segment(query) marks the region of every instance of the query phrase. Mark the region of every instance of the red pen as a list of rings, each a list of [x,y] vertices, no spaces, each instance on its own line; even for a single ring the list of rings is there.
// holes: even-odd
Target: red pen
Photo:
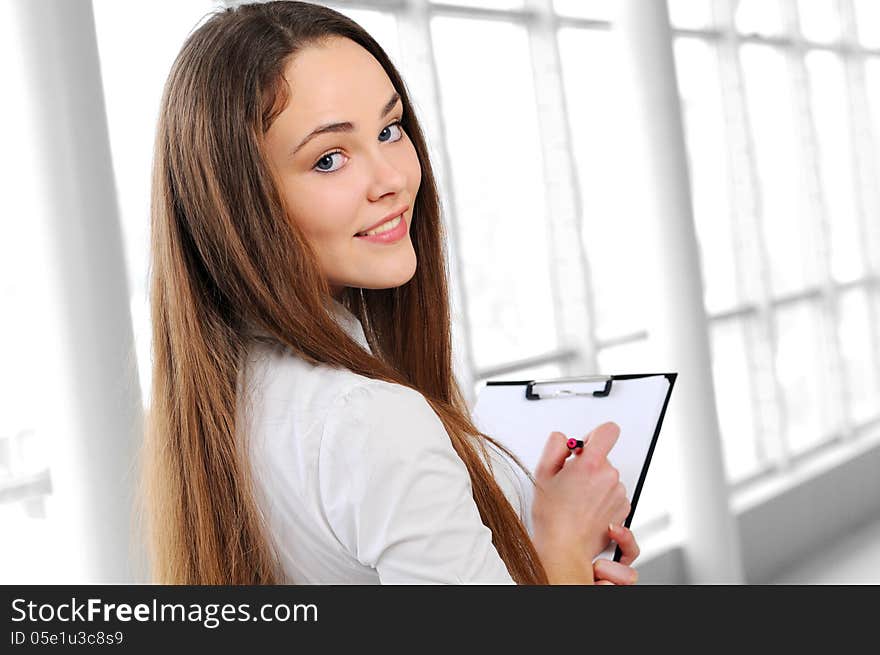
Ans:
[[[584,442],[582,440],[578,440],[573,438],[569,438],[566,443],[568,448],[572,450],[576,448],[581,448],[584,446]]]

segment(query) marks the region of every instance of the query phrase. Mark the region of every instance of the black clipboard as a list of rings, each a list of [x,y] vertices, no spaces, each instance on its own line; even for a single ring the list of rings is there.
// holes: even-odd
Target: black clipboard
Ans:
[[[549,433],[557,429],[573,438],[581,438],[598,425],[610,419],[621,425],[621,435],[609,454],[609,459],[619,469],[630,498],[631,510],[623,525],[630,527],[657,443],[677,373],[648,373],[644,374],[594,375],[538,380],[506,381],[487,381],[478,395],[471,415],[478,428],[510,449],[532,471]],[[520,470],[517,474],[530,497],[531,486]],[[615,546],[612,560],[619,561],[621,556],[620,548]],[[599,556],[611,556],[609,548]]]

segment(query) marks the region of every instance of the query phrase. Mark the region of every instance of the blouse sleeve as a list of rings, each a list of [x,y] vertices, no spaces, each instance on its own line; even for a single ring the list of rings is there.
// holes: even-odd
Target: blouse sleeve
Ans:
[[[450,583],[515,584],[491,540],[492,533],[483,523],[473,497],[468,470],[454,449],[443,424],[423,395],[407,387],[373,380],[349,390],[337,399],[325,424],[320,449],[318,470],[320,497],[326,520],[341,544],[363,564],[376,569],[382,584]]]

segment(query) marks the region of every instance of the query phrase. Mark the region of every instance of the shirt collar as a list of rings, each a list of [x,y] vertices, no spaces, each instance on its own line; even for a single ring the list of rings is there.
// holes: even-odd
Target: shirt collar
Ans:
[[[338,323],[345,330],[347,334],[366,350],[371,353],[362,325],[357,317],[345,307],[342,303],[331,297],[331,309]]]
[[[361,323],[358,318],[341,303],[331,296],[330,308],[331,314],[348,335],[360,345],[364,349],[368,352],[372,353],[367,340]],[[253,324],[249,324],[246,329],[247,334],[258,337],[270,338],[274,337],[261,328]]]

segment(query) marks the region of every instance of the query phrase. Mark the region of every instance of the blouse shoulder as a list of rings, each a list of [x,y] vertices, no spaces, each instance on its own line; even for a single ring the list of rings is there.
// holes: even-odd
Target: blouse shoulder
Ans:
[[[442,421],[422,394],[406,386],[370,379],[346,389],[335,398],[324,426],[319,452],[318,475],[321,504],[325,519],[340,543],[363,564],[377,569],[381,582],[512,583],[511,577],[493,545],[491,531],[483,524],[473,496],[469,472],[453,447]]]
[[[424,396],[419,392],[407,386],[359,376],[352,376],[345,387],[341,389],[332,405],[324,433],[325,438],[334,439],[342,428],[348,436],[351,426],[369,427],[371,432],[381,434],[381,441],[389,446],[392,440],[399,445],[403,442],[414,447],[419,442],[436,441],[441,435],[448,443],[448,437],[442,422]],[[412,428],[421,428],[416,435],[411,432]],[[365,435],[362,439],[370,438]]]

